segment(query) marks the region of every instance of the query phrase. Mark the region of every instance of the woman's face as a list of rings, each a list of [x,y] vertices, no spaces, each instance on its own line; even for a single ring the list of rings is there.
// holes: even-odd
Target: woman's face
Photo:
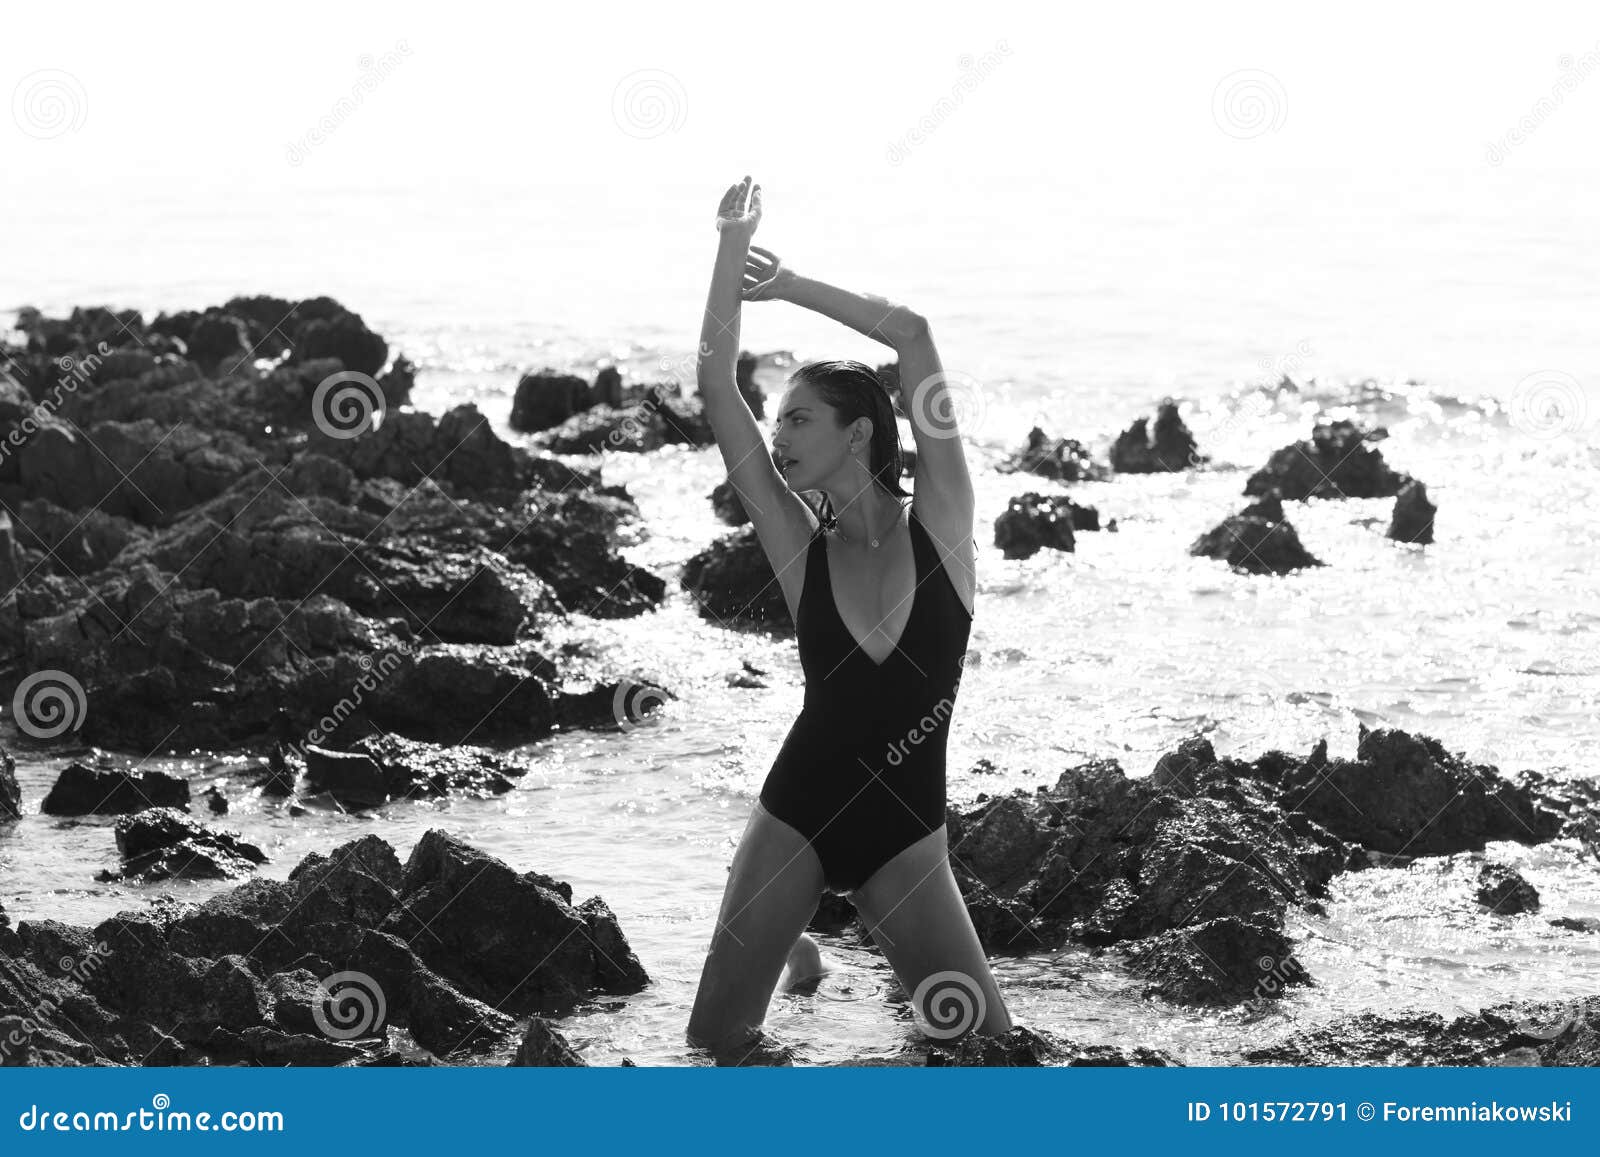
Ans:
[[[788,387],[779,402],[772,439],[774,464],[791,489],[797,492],[818,488],[849,459],[849,430],[837,427],[835,409],[820,398],[808,383],[798,382]]]

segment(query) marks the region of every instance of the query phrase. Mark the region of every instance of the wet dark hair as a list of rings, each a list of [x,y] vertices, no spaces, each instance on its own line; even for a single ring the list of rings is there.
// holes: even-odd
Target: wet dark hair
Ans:
[[[873,482],[895,497],[910,497],[900,482],[904,462],[894,407],[885,383],[871,366],[855,360],[826,360],[807,363],[794,371],[788,382],[808,384],[836,413],[836,426],[841,429],[862,416],[873,422],[868,466]],[[815,508],[820,522],[830,529],[837,525],[837,517],[825,492]]]

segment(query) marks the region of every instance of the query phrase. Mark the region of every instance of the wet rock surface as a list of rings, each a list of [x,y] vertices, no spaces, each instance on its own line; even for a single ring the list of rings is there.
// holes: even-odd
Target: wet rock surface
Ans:
[[[1283,932],[1289,906],[1319,912],[1334,875],[1420,855],[1480,850],[1489,839],[1537,843],[1580,833],[1593,818],[1593,805],[1579,789],[1523,772],[1511,780],[1489,765],[1471,765],[1426,736],[1361,728],[1356,760],[1329,760],[1324,742],[1306,759],[1272,750],[1252,762],[1217,757],[1207,740],[1196,737],[1160,759],[1150,776],[1130,779],[1112,759],[1066,769],[1055,784],[985,800],[971,810],[947,812],[952,867],[982,943],[991,952],[1028,954],[1075,942],[1098,948],[1115,947],[1132,971],[1150,981],[1149,991],[1179,1003],[1223,1005],[1277,999],[1291,985],[1312,982]]]
[[[1244,1052],[1245,1063],[1275,1065],[1309,1065],[1592,1066],[1600,1063],[1600,996],[1567,1002],[1533,1001],[1496,1005],[1473,1014],[1446,1017],[1432,1011],[1386,1015],[1363,1013],[1312,1030],[1291,1032],[1276,1044]]]
[[[510,1043],[520,1015],[537,1010],[569,1011],[598,994],[637,993],[650,982],[605,903],[597,896],[574,905],[569,884],[536,872],[521,873],[436,828],[422,837],[403,866],[386,842],[372,835],[303,859],[286,881],[254,879],[196,906],[164,902],[113,917],[91,930],[44,919],[0,929],[0,1024],[17,1027],[25,1042],[10,1064],[269,1064],[420,1063],[392,1055],[397,1030],[435,1056],[463,1061]],[[554,1033],[542,1045],[545,1057],[559,1053]]]
[[[140,750],[246,746],[303,735],[342,703],[360,699],[353,737],[377,726],[417,738],[518,742],[546,734],[561,716],[559,687],[584,671],[541,639],[572,613],[616,619],[659,606],[666,582],[620,558],[618,529],[638,513],[624,489],[602,485],[598,473],[507,444],[469,404],[436,417],[404,410],[415,368],[399,357],[352,312],[333,300],[255,297],[145,322],[135,311],[80,310],[56,320],[25,310],[27,342],[0,394],[0,434],[21,444],[0,466],[0,568],[18,576],[0,603],[0,693],[31,672],[53,672],[82,688],[81,738],[104,746]],[[693,404],[684,403],[671,419],[679,434],[698,430]],[[53,392],[58,412],[33,406]],[[482,703],[505,701],[484,720]]]
[[[119,819],[115,826],[115,840],[124,865],[119,873],[102,872],[97,878],[103,881],[122,879],[149,882],[172,879],[207,879],[230,878],[245,875],[268,859],[261,849],[242,840],[236,832],[210,829],[175,808],[150,808]]]

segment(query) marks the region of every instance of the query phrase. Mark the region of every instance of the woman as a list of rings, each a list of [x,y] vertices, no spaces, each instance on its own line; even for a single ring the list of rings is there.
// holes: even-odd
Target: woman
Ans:
[[[970,629],[975,588],[974,495],[934,343],[923,317],[879,297],[854,294],[796,274],[750,241],[761,218],[761,189],[746,176],[723,196],[716,223],[720,239],[699,350],[698,387],[731,481],[746,508],[796,623],[806,701],[769,773],[736,852],[686,1034],[689,1044],[719,1050],[755,1040],[787,960],[792,983],[818,970],[815,946],[804,934],[825,889],[847,894],[934,1037],[952,1039],[971,1031],[1002,1033],[1012,1025],[949,865],[945,820],[945,742]],[[779,403],[771,454],[735,382],[742,300],[787,300],[828,316],[895,349],[918,452],[914,495],[904,504],[898,429],[887,391],[862,362],[813,362],[794,372]],[[820,492],[822,516],[799,493]]]

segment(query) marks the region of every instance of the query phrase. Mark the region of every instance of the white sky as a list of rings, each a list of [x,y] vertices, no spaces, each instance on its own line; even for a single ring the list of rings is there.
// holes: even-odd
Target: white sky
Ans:
[[[0,47],[0,90],[9,95],[39,69],[65,70],[82,87],[82,125],[41,142],[2,118],[5,191],[54,179],[104,181],[110,191],[136,196],[149,175],[220,190],[239,180],[296,184],[415,181],[517,183],[559,180],[672,183],[753,172],[772,186],[796,188],[831,170],[834,184],[884,175],[887,148],[956,85],[961,54],[982,55],[1004,40],[1012,52],[899,169],[906,180],[960,176],[996,183],[1038,172],[1075,176],[1148,170],[1181,181],[1185,169],[1208,166],[1471,167],[1557,83],[1563,53],[1593,71],[1506,161],[1507,168],[1594,167],[1600,132],[1600,8],[1590,3],[1493,5],[1396,3],[1111,5],[806,3],[802,5],[608,3],[523,6],[459,1],[448,4],[273,3],[267,6],[82,4],[7,9]],[[1283,91],[1282,125],[1244,141],[1218,131],[1211,102],[1219,80],[1243,68],[1269,72]],[[297,170],[284,163],[285,150],[356,84],[361,54],[380,55],[404,39],[412,53]],[[612,100],[622,78],[647,68],[671,75],[676,129],[640,139],[618,128]]]

